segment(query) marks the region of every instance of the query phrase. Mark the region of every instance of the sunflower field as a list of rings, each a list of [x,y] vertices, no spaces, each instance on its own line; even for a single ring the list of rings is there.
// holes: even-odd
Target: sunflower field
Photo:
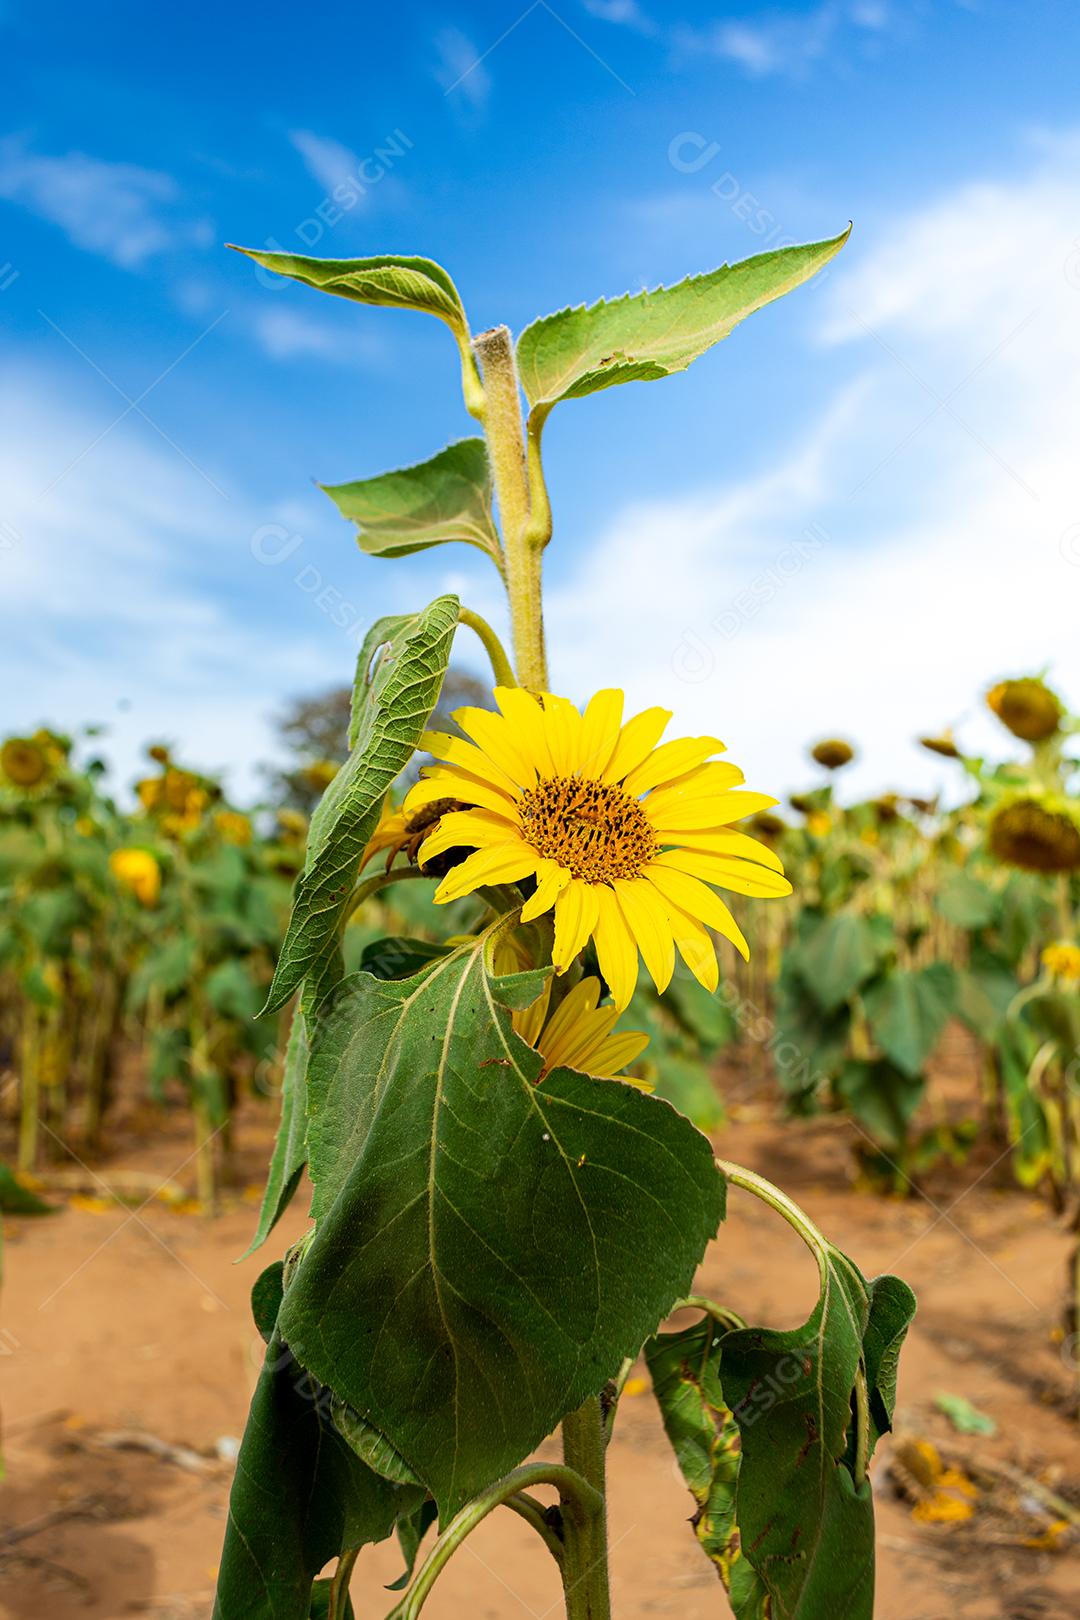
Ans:
[[[1080,721],[1042,673],[986,671],[1006,763],[969,755],[962,735],[924,730],[922,746],[952,763],[954,788],[938,802],[895,791],[856,803],[843,788],[859,739],[810,740],[814,785],[780,803],[774,783],[748,783],[716,735],[686,737],[665,708],[629,712],[619,682],[571,698],[550,689],[542,610],[541,563],[555,526],[542,463],[546,419],[592,393],[682,371],[741,321],[815,275],[843,248],[844,237],[771,252],[664,290],[543,316],[513,340],[504,326],[475,335],[449,273],[427,258],[318,259],[251,250],[262,270],[340,299],[434,315],[456,344],[464,401],[479,430],[421,464],[326,489],[365,553],[391,560],[449,542],[480,550],[505,588],[510,642],[454,593],[375,621],[360,650],[342,761],[309,764],[314,811],[232,804],[219,781],[152,742],[144,775],[115,797],[94,739],[29,728],[0,747],[0,1040],[5,1208],[19,1215],[49,1208],[70,1162],[101,1163],[131,1101],[190,1130],[187,1208],[209,1219],[239,1195],[238,1140],[256,1116],[280,1115],[250,1248],[267,1244],[306,1177],[311,1223],[254,1282],[251,1312],[266,1346],[236,1467],[216,1582],[216,1620],[345,1620],[364,1551],[395,1538],[406,1570],[383,1608],[396,1620],[413,1620],[472,1533],[500,1507],[514,1512],[550,1554],[569,1620],[609,1620],[606,1450],[641,1363],[694,1512],[690,1532],[740,1620],[870,1620],[874,1587],[873,1451],[889,1430],[914,1294],[898,1275],[863,1276],[842,1231],[824,1234],[781,1185],[727,1158],[724,1132],[749,1083],[793,1134],[821,1117],[845,1124],[852,1182],[869,1198],[904,1199],[983,1152],[1080,1234],[1080,805],[1074,744]],[[820,1287],[808,1321],[783,1332],[748,1320],[735,1271],[716,1298],[697,1287],[698,1269],[734,1198],[758,1201],[810,1250]],[[458,636],[491,665],[483,701],[435,713]],[[1080,1253],[1074,1251],[1061,1294],[1061,1333],[1078,1330]],[[946,1041],[962,1054],[942,1085],[937,1062]]]

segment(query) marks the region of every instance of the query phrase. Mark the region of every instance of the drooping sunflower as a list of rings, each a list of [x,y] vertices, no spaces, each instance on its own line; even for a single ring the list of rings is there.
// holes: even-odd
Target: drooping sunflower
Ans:
[[[947,758],[955,759],[961,757],[960,752],[950,732],[947,730],[939,734],[927,735],[919,738],[920,745],[928,750]]]
[[[841,769],[854,760],[854,750],[851,744],[840,738],[827,738],[815,744],[810,751],[814,761],[830,771]]]
[[[12,737],[6,740],[0,748],[0,770],[9,784],[25,791],[43,786],[51,775],[50,762],[44,747],[34,738]]]
[[[438,799],[453,797],[470,808],[446,813],[422,847],[424,864],[446,849],[466,847],[475,851],[444,878],[434,898],[444,904],[484,886],[533,879],[536,887],[521,911],[523,923],[554,910],[553,966],[563,973],[591,937],[617,1010],[627,1006],[637,982],[640,954],[660,991],[671,981],[676,947],[701,984],[714,991],[719,970],[709,928],[716,929],[748,957],[748,944],[728,908],[709,885],[767,899],[792,892],[775,851],[735,828],[735,822],[777,803],[768,795],[736,791],[744,776],[736,766],[712,758],[724,745],[710,736],[658,743],[671,716],[665,709],[651,708],[622,723],[623,692],[600,691],[581,712],[566,698],[501,687],[494,690],[499,713],[467,707],[453,716],[469,740],[428,732],[421,742],[441,763],[428,768],[404,801],[406,818]]]
[[[1060,873],[1080,870],[1080,825],[1066,801],[1043,799],[1027,793],[1003,802],[991,817],[989,828],[990,847],[996,857],[1008,864],[1030,872]]]
[[[987,692],[986,701],[991,710],[1016,737],[1032,743],[1044,740],[1052,735],[1058,729],[1063,713],[1061,702],[1053,691],[1040,679],[1033,676],[1001,681]]]

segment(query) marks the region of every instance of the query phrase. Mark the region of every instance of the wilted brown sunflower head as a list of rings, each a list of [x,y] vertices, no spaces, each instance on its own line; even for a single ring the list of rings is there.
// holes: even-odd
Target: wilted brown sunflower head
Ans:
[[[939,734],[920,737],[919,742],[926,749],[947,758],[960,758],[960,752],[948,731]]]
[[[987,695],[988,706],[1009,730],[1018,738],[1033,743],[1044,740],[1054,734],[1060,724],[1063,710],[1059,698],[1039,679],[1033,676],[1003,681],[991,688]]]
[[[994,812],[989,825],[989,843],[993,854],[1005,863],[1026,871],[1044,873],[1065,873],[1080,870],[1080,828],[1072,811],[1062,803],[1047,803],[1029,794],[1004,803]]]
[[[831,771],[839,769],[848,764],[854,759],[854,748],[847,742],[838,738],[820,740],[811,750],[811,756],[816,763]]]

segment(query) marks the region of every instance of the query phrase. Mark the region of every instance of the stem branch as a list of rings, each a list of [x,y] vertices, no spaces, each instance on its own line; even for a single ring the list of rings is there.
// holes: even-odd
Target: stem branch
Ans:
[[[501,642],[489,623],[481,615],[463,606],[459,611],[459,622],[473,630],[482,643],[488,655],[497,685],[513,687],[517,684],[509,658]]]

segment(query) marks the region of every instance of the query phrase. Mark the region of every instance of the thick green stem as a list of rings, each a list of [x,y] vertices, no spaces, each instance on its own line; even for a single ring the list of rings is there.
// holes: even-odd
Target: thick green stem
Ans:
[[[535,691],[546,690],[547,678],[541,599],[541,569],[542,545],[535,543],[530,530],[530,491],[520,393],[510,332],[502,325],[477,336],[472,343],[483,374],[485,400],[483,418],[502,528],[515,664],[520,684]]]
[[[528,1487],[544,1484],[555,1486],[559,1492],[565,1529],[590,1519],[603,1518],[603,1500],[597,1491],[573,1468],[546,1464],[527,1464],[514,1470],[463,1506],[440,1535],[401,1601],[388,1616],[388,1620],[416,1620],[439,1575],[449,1559],[481,1521],[497,1507],[514,1499],[515,1510],[521,1512],[516,1500]]]
[[[347,1610],[350,1581],[360,1550],[359,1547],[341,1552],[331,1584],[327,1612],[327,1620],[344,1620]]]
[[[510,661],[501,642],[489,623],[473,610],[463,607],[459,611],[459,622],[471,628],[481,641],[488,655],[497,685],[515,687],[517,683]]]
[[[599,1511],[577,1520],[568,1519],[564,1528],[563,1578],[567,1620],[610,1620],[610,1611],[605,1488],[605,1463],[606,1443],[599,1397],[592,1397],[573,1413],[567,1414],[562,1423],[564,1458],[567,1465],[581,1475],[598,1494],[602,1504]]]
[[[20,1059],[21,1104],[18,1155],[19,1170],[30,1171],[34,1169],[37,1157],[39,1126],[39,1097],[40,1063],[38,1019],[35,1003],[28,996],[24,1002]]]

